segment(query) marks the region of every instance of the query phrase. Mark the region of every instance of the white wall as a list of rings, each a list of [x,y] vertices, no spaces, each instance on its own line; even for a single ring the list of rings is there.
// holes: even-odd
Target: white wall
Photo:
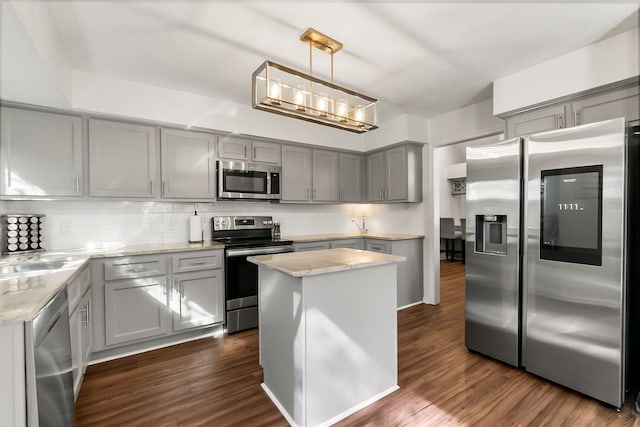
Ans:
[[[28,11],[33,8],[33,3],[26,2],[12,5],[5,3],[0,4],[0,98],[7,100],[59,108],[70,108],[71,71],[67,57],[57,42],[57,37],[50,24],[41,14],[41,8],[36,8],[33,14]]]
[[[375,149],[399,142],[408,141],[428,143],[428,132],[425,119],[414,115],[406,114],[402,114],[380,124],[380,128],[364,134],[364,148],[366,151]]]
[[[187,242],[188,238],[188,217],[193,214],[194,203],[103,201],[3,201],[0,213],[45,213],[45,244],[49,250],[61,250],[155,243]],[[364,204],[328,205],[300,205],[274,204],[266,202],[230,202],[200,203],[195,205],[203,219],[205,239],[210,240],[210,220],[213,215],[270,215],[281,224],[282,236],[321,233],[358,232],[351,220],[365,214],[369,231],[409,233],[421,234],[423,230],[423,218],[421,205],[400,204],[396,205],[368,205]]]
[[[504,132],[505,128],[505,122],[503,119],[493,116],[493,101],[489,99],[455,110],[430,118],[427,122],[429,141],[436,146],[444,145],[486,135]]]
[[[593,44],[494,81],[493,113],[497,115],[608,84],[635,77],[640,74],[639,37],[638,28],[631,30]]]
[[[73,75],[72,104],[74,109],[87,112],[114,114],[134,118],[140,118],[165,122],[187,126],[194,126],[234,133],[240,133],[332,147],[363,151],[365,138],[361,135],[253,109],[247,104],[240,104],[132,81],[94,74],[74,69]]]

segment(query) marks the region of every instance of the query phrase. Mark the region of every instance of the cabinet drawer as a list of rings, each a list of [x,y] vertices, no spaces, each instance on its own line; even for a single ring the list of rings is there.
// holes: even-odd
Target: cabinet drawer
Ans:
[[[104,261],[104,273],[106,281],[116,280],[120,279],[144,277],[156,275],[166,275],[166,258],[155,256],[143,256],[141,257],[131,257],[117,258],[110,260]]]
[[[343,248],[362,249],[363,245],[361,239],[350,239],[346,240],[339,240],[331,242],[331,248]]]
[[[67,283],[67,289],[69,305],[69,313],[72,313],[76,307],[82,296],[89,287],[90,285],[90,269],[87,265],[78,274],[74,279]]]
[[[307,251],[321,250],[326,249],[330,249],[331,245],[329,241],[320,241],[318,242],[298,243],[294,244],[295,250],[296,252]]]
[[[210,269],[214,269],[221,268],[223,264],[223,250],[216,250],[214,251],[205,251],[191,252],[180,254],[174,254],[172,257],[172,265],[174,273],[178,273]]]
[[[389,242],[380,240],[366,240],[365,250],[375,252],[385,253],[390,254],[391,252],[391,246]]]

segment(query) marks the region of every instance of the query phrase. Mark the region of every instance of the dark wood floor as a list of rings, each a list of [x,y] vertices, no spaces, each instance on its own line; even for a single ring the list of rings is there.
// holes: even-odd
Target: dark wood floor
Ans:
[[[499,425],[536,426],[640,426],[640,417],[634,414],[631,401],[619,412],[583,396],[506,365],[467,351],[464,345],[464,268],[461,263],[442,261],[441,266],[441,304],[437,306],[419,305],[398,312],[399,342],[399,390],[342,421],[339,426],[495,426]],[[260,387],[262,372],[258,364],[258,333],[254,330],[227,336],[200,340],[96,365],[89,367],[77,402],[76,426],[287,426],[285,421]]]

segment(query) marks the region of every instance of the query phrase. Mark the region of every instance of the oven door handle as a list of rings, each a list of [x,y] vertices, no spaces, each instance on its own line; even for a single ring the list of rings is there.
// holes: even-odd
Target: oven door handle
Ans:
[[[257,255],[274,254],[279,253],[294,252],[294,245],[283,245],[285,246],[263,247],[259,248],[237,249],[233,249],[227,250],[226,255],[228,258],[235,257]]]

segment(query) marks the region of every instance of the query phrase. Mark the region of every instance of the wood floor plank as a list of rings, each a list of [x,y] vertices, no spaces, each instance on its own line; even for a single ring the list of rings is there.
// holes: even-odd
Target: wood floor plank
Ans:
[[[640,427],[640,419],[632,408],[631,400],[618,412],[591,399],[518,369],[468,351],[464,345],[464,266],[458,262],[442,261],[441,266],[441,304],[437,306],[419,305],[398,312],[398,340],[399,390],[340,422],[338,426],[610,426]],[[261,388],[262,371],[258,363],[258,333],[253,330],[230,335],[203,339],[95,365],[88,368],[76,406],[76,426],[165,426],[169,427],[214,426],[287,426],[286,422]]]

